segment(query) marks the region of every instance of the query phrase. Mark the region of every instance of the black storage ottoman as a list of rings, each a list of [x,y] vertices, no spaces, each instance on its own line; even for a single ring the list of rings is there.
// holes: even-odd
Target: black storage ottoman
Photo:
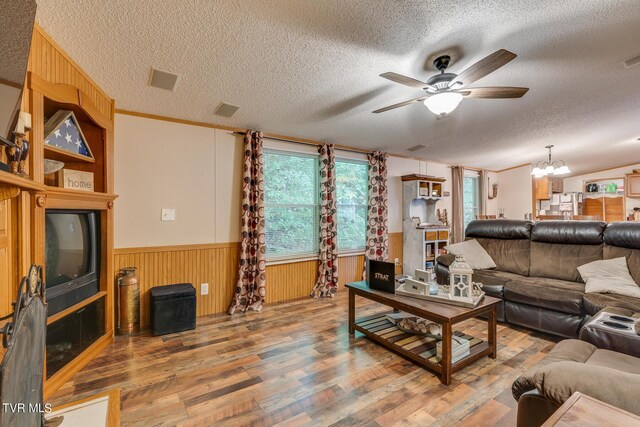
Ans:
[[[189,283],[182,283],[150,288],[150,304],[151,328],[153,336],[168,334],[193,329],[195,329],[196,307],[196,299],[195,288]]]

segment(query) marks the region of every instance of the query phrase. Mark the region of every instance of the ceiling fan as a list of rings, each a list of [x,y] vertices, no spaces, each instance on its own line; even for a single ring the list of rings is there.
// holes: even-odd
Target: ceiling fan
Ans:
[[[465,86],[486,76],[516,58],[517,55],[504,49],[500,49],[477,62],[459,74],[445,72],[451,60],[450,56],[444,55],[434,59],[434,67],[441,72],[431,77],[425,82],[393,72],[387,72],[379,75],[382,77],[397,83],[412,87],[423,89],[426,93],[417,98],[395,104],[373,111],[373,113],[380,113],[422,101],[432,113],[441,116],[445,116],[450,113],[456,108],[463,98],[483,98],[487,99],[516,98],[522,97],[529,89],[521,87],[481,87],[469,88]]]

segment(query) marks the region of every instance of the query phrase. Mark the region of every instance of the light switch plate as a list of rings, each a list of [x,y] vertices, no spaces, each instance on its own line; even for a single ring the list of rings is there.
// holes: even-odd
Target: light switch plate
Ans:
[[[200,290],[200,294],[203,295],[208,295],[209,291],[209,284],[207,283],[201,283]]]
[[[176,219],[176,210],[174,209],[162,209],[161,214],[161,220],[164,221],[175,221]]]

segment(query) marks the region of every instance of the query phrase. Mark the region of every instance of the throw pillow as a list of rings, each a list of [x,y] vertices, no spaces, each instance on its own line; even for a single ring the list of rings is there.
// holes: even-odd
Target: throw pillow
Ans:
[[[640,298],[640,288],[634,281],[629,272],[627,262],[625,257],[595,261],[578,267],[579,272],[585,282],[585,293],[609,293],[638,298]]]
[[[449,252],[455,255],[462,255],[473,270],[480,270],[496,268],[496,265],[491,257],[483,247],[475,240],[468,240],[466,241],[445,246],[445,249]]]

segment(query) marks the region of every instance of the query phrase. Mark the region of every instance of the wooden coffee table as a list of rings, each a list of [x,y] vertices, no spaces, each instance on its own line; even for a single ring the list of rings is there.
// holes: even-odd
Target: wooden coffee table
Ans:
[[[345,284],[349,291],[349,332],[352,336],[356,330],[363,333],[367,338],[408,358],[418,364],[439,374],[441,382],[446,385],[451,384],[451,374],[486,356],[495,359],[497,352],[496,329],[496,308],[500,300],[486,295],[478,307],[468,308],[441,303],[432,302],[410,297],[397,295],[370,289],[365,281]],[[436,338],[407,334],[386,319],[386,313],[355,319],[355,299],[356,295],[440,324],[442,328],[442,360],[436,360],[435,354]],[[488,337],[487,341],[467,336],[464,337],[471,340],[471,353],[452,364],[452,348],[453,324],[482,315],[487,315]],[[459,337],[465,334],[456,332]]]
[[[583,394],[579,392],[575,392],[541,427],[590,427],[613,426],[636,426],[640,425],[640,417],[591,397]]]

